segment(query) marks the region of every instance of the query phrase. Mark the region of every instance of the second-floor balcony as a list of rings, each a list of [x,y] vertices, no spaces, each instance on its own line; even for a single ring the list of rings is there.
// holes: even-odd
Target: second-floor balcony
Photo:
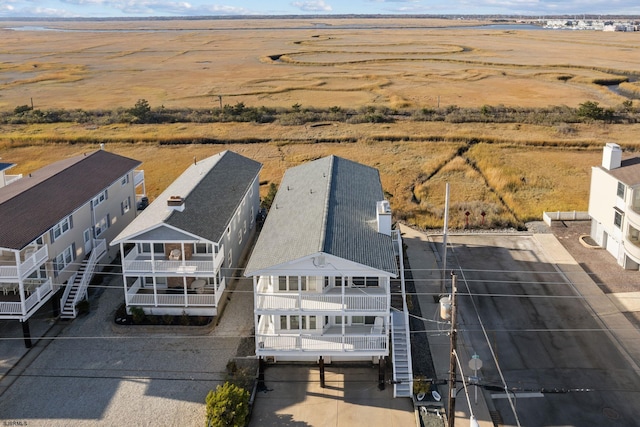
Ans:
[[[48,260],[48,249],[46,245],[39,248],[27,248],[21,251],[19,255],[19,261],[16,260],[15,253],[9,253],[5,252],[5,255],[0,256],[0,282],[12,282],[25,279],[29,276]]]
[[[256,292],[256,309],[259,314],[265,314],[271,312],[299,311],[318,312],[340,312],[344,311],[357,312],[388,312],[389,300],[384,288],[374,287],[367,288],[344,288],[344,294],[342,288],[332,288],[323,293],[309,292]]]
[[[128,275],[135,274],[147,275],[152,274],[168,274],[183,275],[187,274],[192,276],[203,275],[212,275],[220,269],[224,260],[223,252],[217,253],[214,258],[214,254],[194,254],[188,259],[172,259],[161,253],[140,253],[136,247],[128,253],[123,261],[123,273]]]

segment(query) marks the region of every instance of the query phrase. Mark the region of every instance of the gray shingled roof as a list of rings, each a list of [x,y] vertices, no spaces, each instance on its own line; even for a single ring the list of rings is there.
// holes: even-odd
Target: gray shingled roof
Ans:
[[[130,171],[139,166],[142,162],[100,150],[92,153],[63,160],[44,167],[5,187],[0,188],[0,247],[12,249],[22,249],[47,231],[61,220],[90,200]]]
[[[260,163],[230,151],[225,151],[193,164],[182,174],[112,241],[112,245],[125,241],[139,238],[155,228],[167,225],[213,242],[219,242],[239,205],[262,168]],[[167,199],[172,196],[179,196],[185,199],[185,209],[181,212],[167,209]]]
[[[286,170],[281,184],[245,272],[249,276],[256,272],[321,252],[397,275],[397,267],[391,237],[377,232],[376,227],[376,202],[384,200],[384,196],[378,170],[340,157],[330,156]]]
[[[633,157],[621,161],[621,166],[617,168],[610,170],[601,167],[603,170],[620,181],[627,185],[632,186],[636,185],[640,183],[640,157]]]

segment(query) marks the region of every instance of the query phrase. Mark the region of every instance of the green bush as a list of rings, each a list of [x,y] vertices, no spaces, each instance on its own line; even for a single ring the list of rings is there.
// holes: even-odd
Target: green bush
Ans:
[[[218,385],[215,391],[211,390],[206,397],[206,427],[244,427],[248,421],[249,411],[249,399],[250,395],[248,391],[226,381],[223,385]]]
[[[130,310],[132,317],[134,323],[139,324],[145,321],[146,315],[144,311],[141,307],[134,306],[130,308]]]

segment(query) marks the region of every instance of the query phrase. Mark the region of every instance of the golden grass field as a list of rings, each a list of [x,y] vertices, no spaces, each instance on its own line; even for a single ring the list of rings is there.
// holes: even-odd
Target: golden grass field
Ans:
[[[133,106],[138,99],[147,99],[152,107],[216,108],[222,95],[223,104],[278,107],[384,106],[393,108],[478,107],[484,105],[535,107],[562,105],[574,107],[588,100],[613,109],[626,99],[593,82],[640,74],[640,35],[633,33],[573,32],[446,28],[459,21],[416,19],[337,20],[319,19],[264,20],[65,22],[3,22],[3,27],[32,25],[76,30],[64,32],[0,30],[0,110],[10,111],[33,100],[36,109],[109,109]],[[451,227],[463,227],[467,210],[472,226],[480,225],[482,211],[486,212],[485,225],[502,226],[540,218],[544,210],[586,210],[591,166],[599,165],[604,142],[615,142],[627,149],[638,149],[639,125],[574,124],[569,134],[550,126],[511,124],[400,122],[388,124],[327,124],[323,126],[287,126],[239,123],[89,126],[70,123],[0,126],[0,158],[19,165],[11,173],[26,173],[58,159],[97,148],[99,142],[106,142],[107,149],[143,161],[150,198],[155,197],[194,160],[228,148],[264,163],[262,182],[279,182],[285,168],[332,153],[377,167],[397,218],[427,228],[441,226],[446,181],[451,185]],[[224,139],[229,144],[165,146],[159,143],[177,136]],[[328,144],[313,143],[326,138],[357,141]],[[251,136],[268,141],[260,144],[238,144]],[[638,90],[638,82],[626,82],[627,90]],[[467,145],[474,137],[480,143]]]

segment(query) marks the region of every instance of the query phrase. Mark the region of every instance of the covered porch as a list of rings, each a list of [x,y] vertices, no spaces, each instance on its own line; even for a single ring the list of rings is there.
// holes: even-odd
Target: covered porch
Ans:
[[[23,321],[27,319],[45,303],[50,299],[54,292],[53,286],[50,279],[34,279],[19,283],[0,283],[0,319],[15,319]]]

